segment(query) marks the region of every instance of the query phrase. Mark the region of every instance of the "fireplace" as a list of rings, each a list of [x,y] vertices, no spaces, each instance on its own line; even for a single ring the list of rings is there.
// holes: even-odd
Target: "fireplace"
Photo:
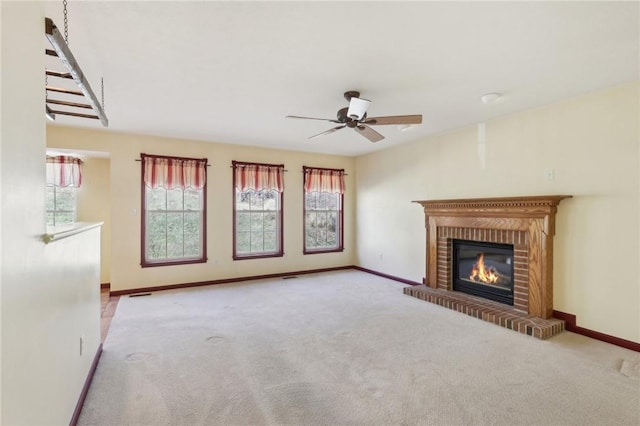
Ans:
[[[513,245],[463,240],[452,240],[453,255],[452,270],[452,290],[462,292],[492,300],[509,305],[513,305],[514,285],[514,254]]]
[[[553,239],[555,232],[555,217],[560,200],[572,197],[568,195],[550,195],[501,198],[435,200],[415,201],[424,207],[426,234],[426,274],[422,286],[415,286],[402,290],[407,294],[516,331],[545,339],[564,330],[564,322],[552,318],[553,308]],[[481,274],[479,264],[480,260],[486,276],[490,271],[499,278],[489,278],[496,282],[482,283],[478,278]]]

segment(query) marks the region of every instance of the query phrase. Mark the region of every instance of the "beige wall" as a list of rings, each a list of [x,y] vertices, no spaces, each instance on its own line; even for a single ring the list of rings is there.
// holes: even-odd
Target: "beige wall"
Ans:
[[[44,11],[42,2],[4,2],[0,3],[1,17],[1,44],[2,72],[0,77],[2,112],[1,120],[0,177],[2,204],[0,209],[1,257],[0,285],[1,337],[1,425],[35,425],[68,424],[100,342],[98,270],[99,260],[99,234],[97,229],[45,245],[41,238],[45,231],[45,146],[43,29]],[[80,337],[84,339],[84,352],[80,354]]]
[[[352,265],[354,261],[355,170],[353,158],[264,149],[216,143],[200,142],[49,125],[47,132],[47,147],[107,152],[110,156],[111,172],[111,266],[110,279],[112,291],[193,282]],[[141,153],[208,158],[211,165],[208,170],[207,253],[209,262],[202,264],[145,268],[140,268],[140,163],[135,161]],[[284,257],[232,261],[232,171],[230,167],[232,160],[284,164],[288,171],[285,175],[284,220]],[[344,168],[349,175],[346,180],[344,253],[303,255],[302,222],[302,165],[335,168]]]
[[[110,179],[110,160],[107,158],[93,157],[89,155],[83,155],[82,173],[83,177],[82,184],[77,193],[77,220],[88,222],[103,222],[101,230],[100,259],[100,283],[110,283],[111,231],[111,202]]]
[[[420,282],[425,275],[424,213],[412,200],[555,194],[571,194],[574,198],[561,202],[558,213],[554,263],[554,309],[577,315],[579,326],[640,343],[640,307],[639,146],[639,84],[633,83],[487,122],[484,160],[478,145],[478,131],[475,125],[410,144],[357,158],[357,262],[361,266]],[[548,170],[554,170],[554,180],[547,180]]]

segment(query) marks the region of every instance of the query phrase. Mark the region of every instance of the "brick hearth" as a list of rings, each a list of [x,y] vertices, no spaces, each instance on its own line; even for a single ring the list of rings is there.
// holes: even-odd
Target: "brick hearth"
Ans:
[[[404,289],[406,294],[536,337],[545,339],[564,330],[564,322],[552,319],[553,303],[553,237],[555,233],[555,214],[558,203],[569,195],[527,197],[454,200],[438,200],[416,201],[424,207],[427,249],[425,286]],[[452,239],[509,244],[514,246],[514,306],[506,305],[457,292],[452,290]]]
[[[546,339],[564,331],[564,321],[556,319],[543,319],[520,312],[507,305],[454,291],[447,292],[424,286],[404,287],[404,294],[457,311],[476,318],[525,334],[541,339]]]

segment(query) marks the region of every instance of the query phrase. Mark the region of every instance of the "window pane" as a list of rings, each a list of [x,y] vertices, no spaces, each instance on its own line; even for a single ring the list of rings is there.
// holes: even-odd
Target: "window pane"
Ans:
[[[186,190],[184,193],[184,210],[201,210],[200,201],[200,191],[194,190]]]
[[[277,236],[275,231],[273,232],[265,232],[264,235],[264,250],[266,251],[273,252],[277,251]]]
[[[274,211],[278,209],[278,203],[279,193],[276,191],[266,191],[264,194],[264,210],[269,210]]]
[[[316,210],[323,210],[327,208],[327,196],[326,198],[327,193],[316,193],[317,200],[316,203]]]
[[[249,231],[250,229],[251,214],[250,213],[242,212],[237,212],[236,215],[236,230],[240,232]]]
[[[262,232],[263,228],[263,213],[253,212],[251,214],[251,230],[254,231],[258,232]]]
[[[55,190],[53,186],[47,186],[46,189],[46,209],[47,211],[51,211],[55,210]]]
[[[178,258],[183,256],[184,235],[183,234],[183,213],[167,213],[167,258]]]
[[[174,189],[166,191],[167,195],[167,210],[183,210],[183,193],[182,189]]]
[[[250,204],[252,196],[252,191],[249,191],[241,192],[236,189],[236,210],[250,210]]]
[[[66,210],[71,211],[75,210],[76,203],[75,200],[75,188],[71,187],[64,188],[56,188],[56,210]]]
[[[149,213],[148,216],[146,234],[152,238],[165,237],[166,235],[166,213]]]
[[[52,212],[47,212],[46,217],[46,223],[48,227],[50,227],[54,226],[54,213]]]
[[[252,232],[250,233],[251,237],[251,246],[250,248],[251,252],[262,252],[264,247],[263,242],[263,233],[261,232]]]
[[[341,204],[342,195],[338,193],[325,193],[314,192],[305,194],[305,216],[304,220],[305,230],[304,241],[306,250],[316,250],[320,251],[341,248],[340,234]]]
[[[276,231],[277,227],[277,216],[275,212],[266,212],[268,213],[264,213],[264,230],[267,231]]]
[[[242,254],[250,253],[250,247],[251,249],[250,240],[250,236],[249,232],[238,232],[236,238],[236,251],[239,253],[244,253]]]
[[[263,206],[263,204],[264,192],[256,192],[258,193],[253,193],[250,200],[250,209],[253,210],[262,210]]]
[[[332,212],[328,213],[328,219],[327,230],[332,233],[335,233],[337,230],[337,223],[338,217],[336,212]]]
[[[184,212],[184,232],[185,236],[198,235],[200,234],[201,225],[200,216],[201,218],[200,212]]]
[[[147,247],[147,258],[152,259],[166,258],[166,213],[149,213],[148,216],[146,231]]]
[[[146,193],[147,197],[147,208],[151,210],[162,210],[166,209],[166,189],[162,188],[151,189],[145,186]]]
[[[316,192],[312,192],[310,193],[305,193],[305,208],[308,210],[314,210],[316,207],[316,202],[317,194]]]
[[[71,212],[65,212],[61,213],[57,212],[54,217],[55,225],[56,226],[66,224],[70,224],[74,222],[74,214]]]
[[[166,238],[162,237],[162,238],[149,239],[147,247],[147,258],[151,260],[163,259],[166,258]]]
[[[185,257],[194,258],[200,257],[201,253],[200,252],[200,242],[199,238],[193,237],[188,238],[185,235],[184,255]]]
[[[334,193],[326,193],[324,194],[325,198],[325,205],[328,210],[337,210],[337,202],[339,195],[340,194]]]

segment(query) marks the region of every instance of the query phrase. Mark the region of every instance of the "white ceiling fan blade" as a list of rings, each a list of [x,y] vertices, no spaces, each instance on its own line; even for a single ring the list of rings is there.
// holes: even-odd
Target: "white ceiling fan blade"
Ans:
[[[349,108],[347,112],[347,116],[355,120],[361,120],[366,113],[369,105],[371,101],[355,97],[351,97],[349,105]]]
[[[345,125],[341,125],[343,126],[338,126],[336,127],[323,132],[309,137],[308,139],[310,139],[325,135],[332,133],[336,131],[345,127],[347,126]]]

